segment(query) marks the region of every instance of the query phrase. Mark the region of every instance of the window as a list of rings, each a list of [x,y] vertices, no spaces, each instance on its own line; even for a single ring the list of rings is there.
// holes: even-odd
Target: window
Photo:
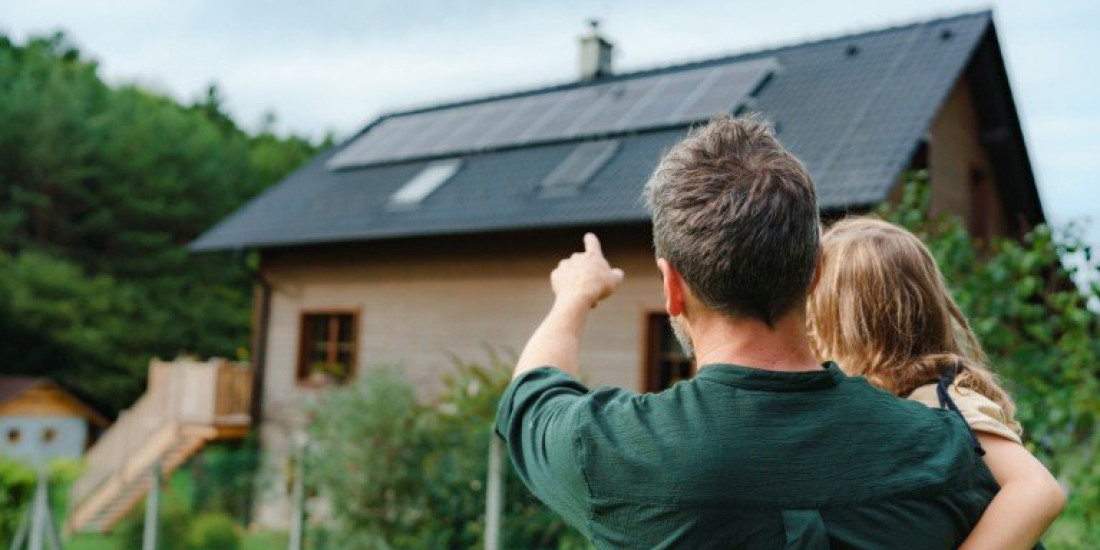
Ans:
[[[299,381],[313,385],[328,385],[342,383],[354,375],[357,353],[358,321],[356,312],[311,312],[302,314],[299,359],[297,377]]]
[[[42,438],[43,442],[47,444],[51,443],[55,441],[58,433],[56,428],[51,427],[47,428],[43,431]]]
[[[10,444],[18,444],[21,438],[21,431],[17,428],[10,428],[7,433],[7,439]]]
[[[644,383],[646,392],[658,392],[672,386],[677,382],[691,377],[694,369],[692,360],[684,351],[673,333],[668,316],[663,313],[652,313],[647,316],[646,325],[646,340],[647,344]]]
[[[615,140],[606,140],[579,144],[540,184],[540,192],[542,196],[559,196],[573,194],[577,192],[612,158],[619,148],[619,142]]]
[[[984,243],[988,243],[990,239],[990,211],[996,201],[996,197],[991,183],[983,170],[976,168],[970,168],[970,200],[969,231],[971,235]]]
[[[448,160],[431,163],[419,172],[402,187],[391,196],[388,206],[399,209],[415,207],[456,174],[462,164],[461,158]]]

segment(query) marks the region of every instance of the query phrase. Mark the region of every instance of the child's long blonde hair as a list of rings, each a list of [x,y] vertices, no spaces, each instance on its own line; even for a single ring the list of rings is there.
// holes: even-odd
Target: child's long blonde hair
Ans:
[[[881,220],[862,218],[837,222],[822,238],[823,255],[819,282],[809,298],[808,323],[815,351],[821,359],[835,359],[848,374],[864,376],[873,384],[904,398],[921,385],[937,382],[949,368],[957,367],[957,385],[976,391],[1000,405],[1012,428],[1020,430],[1014,419],[1015,407],[1009,394],[1002,388],[968,322],[952,298],[934,259],[922,242],[910,232]]]

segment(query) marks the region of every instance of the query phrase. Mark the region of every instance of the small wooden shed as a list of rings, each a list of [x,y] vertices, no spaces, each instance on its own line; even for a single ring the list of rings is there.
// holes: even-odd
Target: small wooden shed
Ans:
[[[110,423],[106,418],[60,386],[47,378],[12,376],[0,376],[0,455],[8,455],[24,461],[35,463],[57,459],[79,459],[99,431],[105,429]]]

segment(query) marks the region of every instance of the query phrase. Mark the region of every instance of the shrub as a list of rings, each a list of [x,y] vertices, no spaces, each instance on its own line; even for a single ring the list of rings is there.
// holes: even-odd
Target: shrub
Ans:
[[[187,545],[190,524],[192,517],[188,510],[171,499],[162,499],[161,504],[160,517],[158,522],[157,545],[157,550],[190,550]],[[114,530],[114,547],[118,550],[133,550],[142,548],[144,531],[145,507],[144,503],[133,510]]]
[[[189,530],[187,548],[189,550],[237,550],[240,546],[240,537],[238,533],[238,528],[234,520],[225,514],[217,513],[205,513],[195,517]]]
[[[35,469],[21,461],[0,454],[0,541],[11,541],[34,496],[37,480]],[[63,520],[69,485],[79,475],[79,463],[59,459],[49,465],[49,484],[50,494],[49,498],[55,521],[59,522]]]
[[[315,419],[310,428],[313,445],[310,457],[311,480],[329,500],[335,523],[332,529],[342,548],[394,548],[409,549],[470,548],[483,545],[487,453],[497,401],[510,378],[511,366],[492,357],[489,368],[460,362],[452,375],[446,378],[442,395],[431,403],[419,404],[409,383],[392,369],[376,369],[352,386],[335,390],[312,411]],[[505,548],[558,548],[584,539],[538,502],[508,467],[505,502],[503,544]]]

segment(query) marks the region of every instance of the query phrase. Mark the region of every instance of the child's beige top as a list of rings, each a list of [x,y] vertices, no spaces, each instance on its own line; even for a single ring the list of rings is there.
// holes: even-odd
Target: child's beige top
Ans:
[[[976,432],[981,432],[1000,436],[1015,442],[1022,444],[1018,425],[1006,418],[1003,410],[998,404],[981,394],[973,390],[952,385],[949,389],[949,394],[970,427]],[[939,408],[940,406],[935,384],[929,384],[920,387],[913,391],[908,398],[934,408]]]

